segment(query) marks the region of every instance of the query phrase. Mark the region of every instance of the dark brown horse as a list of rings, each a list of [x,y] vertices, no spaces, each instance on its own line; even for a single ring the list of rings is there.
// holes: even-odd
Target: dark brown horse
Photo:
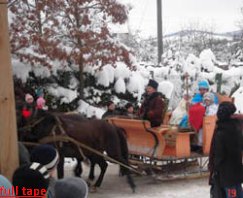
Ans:
[[[128,149],[126,139],[124,134],[122,130],[110,124],[103,120],[90,120],[86,119],[81,116],[72,114],[60,114],[62,113],[54,114],[40,110],[35,113],[29,121],[32,125],[29,133],[25,133],[25,137],[22,137],[22,139],[30,141],[37,141],[44,137],[52,134],[56,126],[55,135],[62,134],[65,130],[66,135],[98,151],[102,153],[105,151],[107,155],[114,159],[127,165],[128,165]],[[71,143],[63,143],[55,145],[59,151],[60,155],[60,162],[58,166],[58,176],[63,178],[64,157],[76,157],[79,163],[75,170],[75,174],[76,176],[81,174],[82,170],[80,163],[83,159],[77,146]],[[100,174],[97,180],[94,185],[95,187],[99,187],[101,184],[108,165],[104,158],[92,152],[85,149],[82,149],[84,156],[90,160],[91,164],[89,179],[94,181],[94,170],[95,164],[98,164],[101,170]],[[135,191],[135,185],[128,169],[121,167],[122,173],[127,176],[127,180],[131,188]],[[60,129],[60,124],[64,130],[61,130]]]

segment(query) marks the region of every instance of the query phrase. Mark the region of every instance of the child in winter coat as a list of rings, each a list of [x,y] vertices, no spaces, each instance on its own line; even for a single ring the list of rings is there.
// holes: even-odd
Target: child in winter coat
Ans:
[[[25,103],[22,109],[22,117],[23,115],[24,119],[28,119],[32,114],[34,110],[35,106],[34,99],[32,95],[28,93],[25,96]]]
[[[218,104],[216,104],[214,103],[215,99],[215,95],[214,94],[210,92],[206,92],[203,96],[203,103],[205,106],[205,111],[204,116],[209,116],[216,115],[218,108]],[[198,146],[202,147],[203,143],[203,130],[202,126],[203,128],[202,124],[201,127],[198,131]],[[203,123],[203,120],[202,121]]]
[[[208,92],[204,94],[203,98],[204,104],[206,108],[206,110],[205,115],[208,116],[212,115],[216,115],[218,108],[218,104],[215,104],[214,101],[214,94],[209,92]]]

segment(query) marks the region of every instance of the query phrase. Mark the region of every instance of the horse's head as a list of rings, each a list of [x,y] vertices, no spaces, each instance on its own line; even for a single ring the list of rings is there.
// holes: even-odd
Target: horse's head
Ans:
[[[56,122],[54,115],[46,111],[42,110],[36,110],[36,111],[32,113],[32,114],[29,118],[25,120],[25,124],[19,131],[20,134],[19,135],[23,141],[24,140],[37,141],[42,138],[50,134]]]

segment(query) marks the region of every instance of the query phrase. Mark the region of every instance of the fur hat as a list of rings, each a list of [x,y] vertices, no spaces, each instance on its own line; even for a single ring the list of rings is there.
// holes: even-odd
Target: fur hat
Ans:
[[[212,103],[214,102],[214,94],[212,93],[208,92],[203,95],[203,100],[205,100],[203,101],[208,100]]]
[[[219,120],[225,120],[229,119],[231,115],[235,113],[236,109],[235,105],[233,103],[229,102],[222,102],[219,106],[217,113],[217,116]]]
[[[49,183],[49,174],[46,168],[40,164],[35,162],[28,165],[25,165],[20,167],[14,172],[13,177],[13,186],[18,186],[19,189],[22,189],[23,187],[33,189],[37,189],[42,190],[40,189],[45,189],[47,190]],[[20,190],[18,194],[18,195],[22,195],[22,190]]]
[[[57,181],[54,187],[56,198],[87,198],[88,194],[88,187],[86,183],[83,179],[75,177],[69,177],[67,178],[61,179]]]
[[[152,88],[157,89],[158,87],[158,83],[154,80],[150,79],[147,86],[154,87]]]
[[[209,87],[210,89],[209,84],[207,80],[202,80],[198,82],[198,86],[199,90],[200,88],[209,89]]]
[[[44,144],[45,145],[40,145],[34,148],[31,154],[30,160],[33,162],[37,162],[45,166],[48,170],[48,171],[52,169],[56,166],[59,161],[59,156],[58,152],[54,147],[50,145]]]
[[[33,96],[31,94],[27,93],[25,96],[25,100],[27,103],[32,103],[34,100]],[[31,99],[31,102],[30,101]]]

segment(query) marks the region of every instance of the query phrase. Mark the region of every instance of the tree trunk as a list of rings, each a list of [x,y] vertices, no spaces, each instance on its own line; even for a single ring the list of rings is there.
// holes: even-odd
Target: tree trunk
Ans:
[[[83,69],[84,65],[83,64],[83,59],[82,54],[80,55],[79,68],[80,82],[80,99],[83,99],[84,97],[84,82]]]
[[[7,178],[11,180],[13,172],[17,168],[19,163],[18,152],[16,126],[15,104],[14,97],[13,85],[12,70],[10,56],[10,49],[8,29],[7,10],[7,0],[0,0],[0,55],[1,59],[0,66],[0,123],[0,173],[7,177]]]

